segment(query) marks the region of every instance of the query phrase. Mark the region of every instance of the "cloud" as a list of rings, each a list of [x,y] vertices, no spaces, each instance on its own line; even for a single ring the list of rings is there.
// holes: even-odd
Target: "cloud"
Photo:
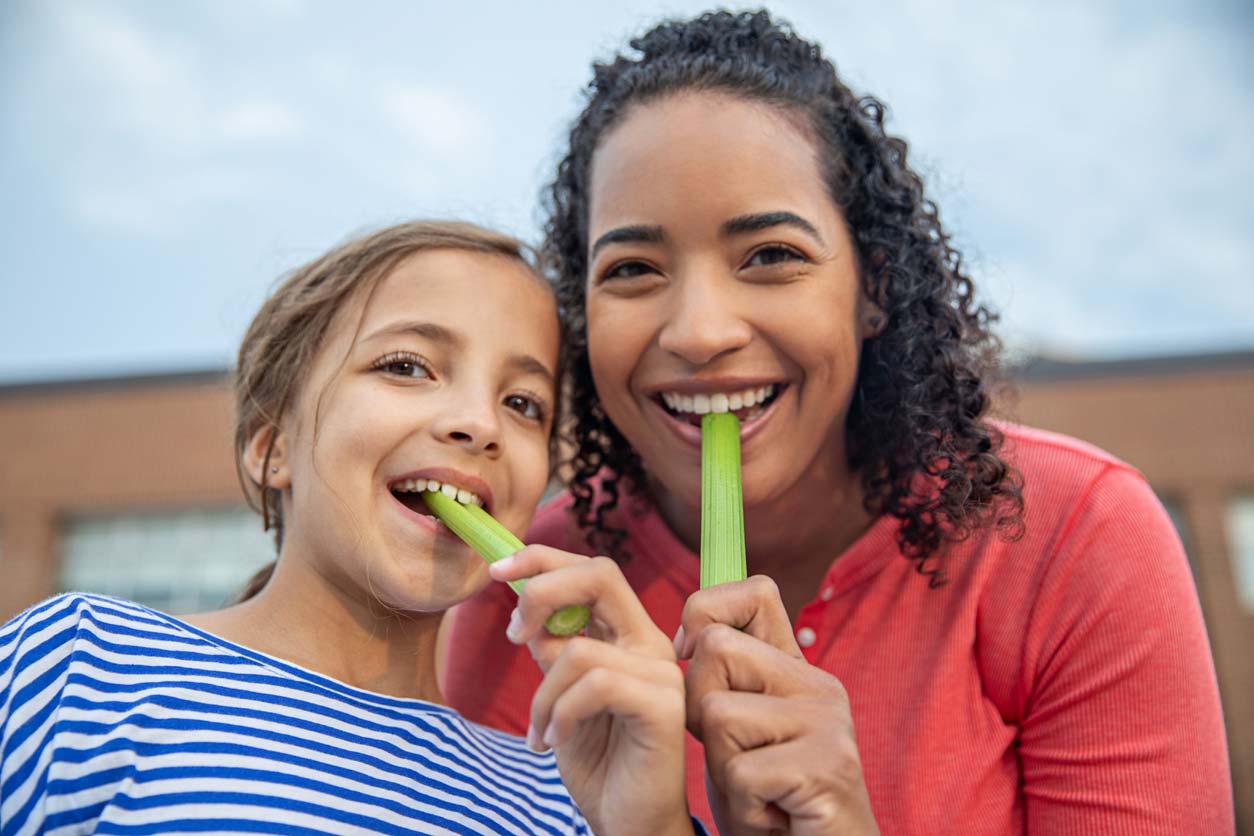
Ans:
[[[302,118],[291,108],[279,103],[264,101],[252,101],[233,106],[222,113],[218,119],[221,136],[229,142],[262,142],[295,139],[303,133]]]
[[[391,123],[414,139],[425,149],[447,160],[472,158],[485,145],[487,138],[486,122],[469,101],[448,90],[415,85],[392,85],[380,94],[380,104],[384,113]]]

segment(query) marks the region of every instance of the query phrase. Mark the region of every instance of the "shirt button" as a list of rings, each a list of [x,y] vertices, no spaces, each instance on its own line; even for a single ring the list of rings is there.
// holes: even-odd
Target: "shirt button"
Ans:
[[[816,640],[816,634],[814,630],[808,627],[802,627],[797,632],[797,639],[800,646],[804,648],[811,647]]]
[[[833,587],[829,586],[823,588],[820,594],[821,600],[825,601],[829,601],[833,598],[834,592]]]

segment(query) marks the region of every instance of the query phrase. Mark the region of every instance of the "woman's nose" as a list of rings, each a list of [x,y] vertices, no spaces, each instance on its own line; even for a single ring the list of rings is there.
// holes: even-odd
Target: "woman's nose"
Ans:
[[[723,354],[742,348],[752,339],[752,328],[739,309],[734,288],[729,281],[716,276],[683,278],[678,284],[658,337],[660,347],[695,366],[708,364]]]

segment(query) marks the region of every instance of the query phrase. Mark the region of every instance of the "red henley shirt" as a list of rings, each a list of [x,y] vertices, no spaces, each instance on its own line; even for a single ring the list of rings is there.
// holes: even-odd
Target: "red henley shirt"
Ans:
[[[1223,721],[1212,659],[1188,563],[1167,515],[1142,477],[1130,467],[1082,441],[1008,425],[1003,453],[1024,474],[1025,537],[1013,543],[985,530],[949,547],[943,562],[948,583],[933,590],[896,546],[896,520],[883,516],[834,561],[793,627],[809,662],[837,676],[849,693],[858,747],[874,812],[884,834],[1231,834],[1235,828]],[[525,734],[531,697],[542,676],[527,652],[504,639],[514,597],[504,584],[497,584],[454,610],[443,688],[451,705],[473,721]],[[660,629],[673,636],[686,598],[698,585],[698,557],[677,540],[656,512],[620,512],[614,523],[630,530],[625,574]],[[527,540],[587,554],[586,542],[569,514],[570,496],[564,493],[539,511]],[[688,791],[693,813],[712,823],[704,792],[702,748],[691,736],[687,741]]]

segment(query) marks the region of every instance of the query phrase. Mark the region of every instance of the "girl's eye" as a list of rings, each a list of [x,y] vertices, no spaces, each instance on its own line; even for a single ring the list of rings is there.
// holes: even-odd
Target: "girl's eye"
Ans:
[[[747,261],[746,266],[771,266],[792,261],[804,260],[804,256],[793,248],[781,245],[767,245],[754,252]]]
[[[607,270],[602,276],[602,281],[617,279],[630,279],[659,272],[646,262],[635,260],[629,260],[616,263]]]
[[[528,396],[515,394],[507,396],[504,401],[506,407],[517,412],[526,418],[538,421],[543,419],[544,413],[542,405],[535,399]]]
[[[416,355],[405,353],[397,353],[380,358],[374,365],[374,369],[399,377],[421,379],[431,377],[430,370],[425,361]]]

